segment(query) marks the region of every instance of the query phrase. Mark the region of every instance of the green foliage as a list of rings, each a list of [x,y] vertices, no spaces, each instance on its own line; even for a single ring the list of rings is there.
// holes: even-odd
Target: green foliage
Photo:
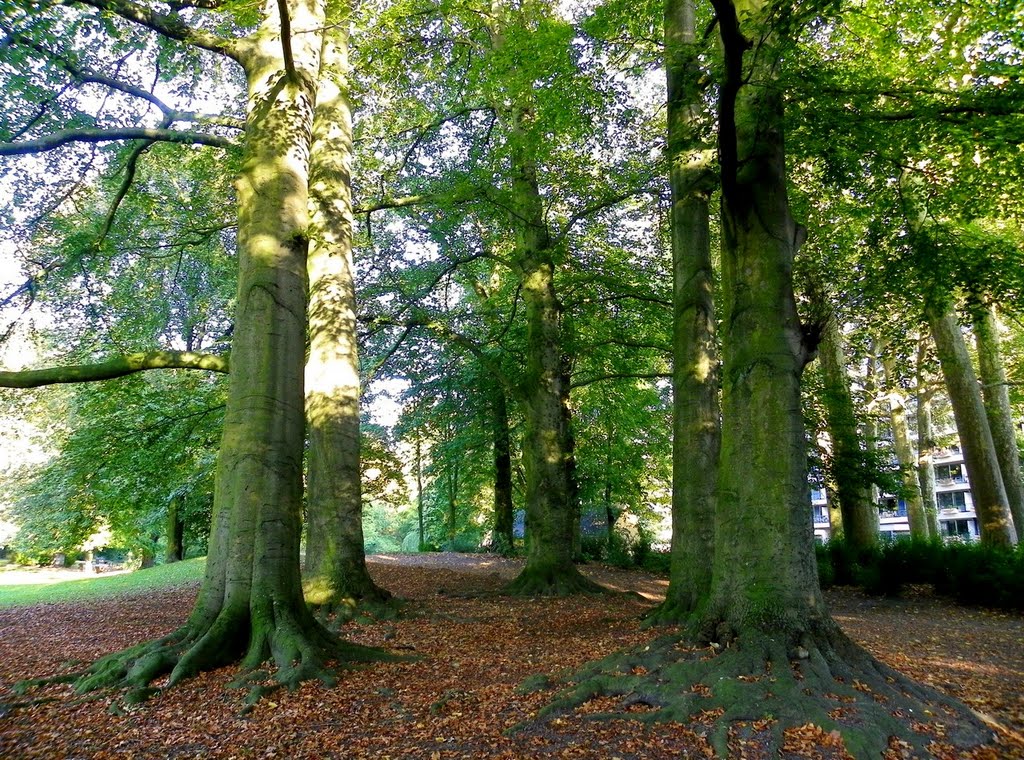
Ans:
[[[953,541],[897,539],[870,550],[857,550],[838,539],[817,547],[819,580],[824,588],[834,585],[859,585],[870,594],[898,596],[907,584],[932,584],[938,593],[952,597],[959,603],[1007,609],[1024,609],[1024,549],[1019,547],[1013,549]]]
[[[39,424],[54,414],[66,428],[57,442],[58,450],[52,459],[38,470],[20,473],[11,517],[20,528],[13,545],[17,552],[36,561],[48,561],[55,553],[75,553],[88,536],[102,528],[111,530],[110,544],[139,553],[153,553],[153,537],[163,534],[167,500],[174,491],[185,493],[181,516],[186,526],[186,545],[192,554],[204,551],[209,526],[213,468],[222,412],[223,383],[190,372],[169,377],[153,373],[53,392],[62,400],[49,406],[37,406]]]

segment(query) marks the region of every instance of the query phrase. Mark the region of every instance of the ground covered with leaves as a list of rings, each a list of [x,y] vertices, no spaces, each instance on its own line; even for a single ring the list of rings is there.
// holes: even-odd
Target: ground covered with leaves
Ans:
[[[714,715],[685,724],[645,724],[623,715],[613,720],[592,720],[605,709],[600,697],[571,713],[540,722],[531,721],[552,696],[544,677],[563,674],[624,647],[642,647],[664,632],[643,629],[640,619],[664,591],[666,581],[643,573],[588,565],[584,570],[591,579],[624,593],[566,599],[520,599],[493,594],[518,572],[518,562],[482,555],[384,555],[371,558],[371,571],[378,583],[406,601],[401,618],[349,622],[342,631],[351,642],[386,647],[410,658],[349,671],[333,689],[311,682],[293,692],[276,692],[245,713],[244,692],[228,686],[236,672],[230,668],[208,673],[160,693],[142,706],[121,706],[116,693],[74,698],[70,686],[54,685],[30,695],[38,703],[12,710],[0,706],[0,758],[470,758],[483,757],[646,758],[711,757],[707,734]],[[829,592],[829,603],[842,628],[884,662],[967,703],[989,719],[999,742],[979,758],[1024,758],[1024,617],[953,606],[922,589],[912,589],[904,600],[874,599],[848,589]],[[67,672],[106,653],[168,632],[185,620],[196,594],[195,585],[146,596],[0,610],[0,705],[26,700],[11,689],[21,679]],[[785,757],[844,758],[837,736],[810,725],[787,734]],[[729,747],[736,758],[760,758],[757,724],[739,731]],[[895,743],[889,755],[894,758],[910,756]]]

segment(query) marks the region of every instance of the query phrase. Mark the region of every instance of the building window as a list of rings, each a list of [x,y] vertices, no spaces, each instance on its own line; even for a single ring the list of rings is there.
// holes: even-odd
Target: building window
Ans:
[[[821,524],[829,524],[829,519],[826,506],[820,505],[815,505],[813,509],[813,516],[814,524],[818,525]]]
[[[971,520],[967,519],[943,521],[943,531],[947,536],[965,538],[970,538],[974,535],[971,529]]]
[[[965,492],[961,491],[936,493],[937,506],[941,509],[956,509],[962,512],[967,511]]]
[[[949,464],[947,465],[935,465],[935,472],[936,479],[939,484],[946,485],[957,483],[965,483],[966,479],[963,466],[962,464]]]
[[[882,518],[890,518],[903,517],[907,516],[907,507],[904,500],[893,497],[884,497],[879,504],[879,516]]]
[[[812,502],[824,501],[826,499],[824,490],[820,487],[812,487],[810,493],[810,497]]]

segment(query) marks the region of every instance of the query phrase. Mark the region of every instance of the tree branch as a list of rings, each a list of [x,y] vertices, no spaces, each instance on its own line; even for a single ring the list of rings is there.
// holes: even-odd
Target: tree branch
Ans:
[[[672,379],[672,373],[611,373],[582,379],[571,383],[570,388],[574,389],[577,388],[608,380],[631,379]]]
[[[280,29],[283,59],[288,80],[294,84],[298,82],[298,76],[295,67],[293,54],[291,44],[291,35],[290,18],[287,6],[287,0],[277,0],[280,20]]]
[[[96,143],[137,139],[185,144],[200,144],[227,149],[235,146],[235,142],[222,136],[195,132],[156,128],[134,127],[104,128],[90,128],[62,130],[37,139],[8,143],[0,143],[0,156],[34,154],[56,149],[73,142]]]
[[[71,0],[95,8],[101,11],[113,13],[125,19],[172,39],[238,60],[239,55],[235,41],[189,26],[172,10],[170,14],[159,13],[129,0]]]
[[[147,370],[172,368],[183,369],[198,369],[224,373],[229,371],[228,357],[221,355],[180,351],[152,351],[123,355],[96,364],[64,366],[22,371],[0,371],[0,387],[17,388],[33,388],[47,385],[88,382],[112,379]]]

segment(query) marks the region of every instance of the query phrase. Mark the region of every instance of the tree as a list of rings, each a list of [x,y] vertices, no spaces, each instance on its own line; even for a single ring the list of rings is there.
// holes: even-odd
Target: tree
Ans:
[[[822,397],[832,449],[829,461],[829,472],[835,487],[834,496],[840,505],[842,538],[857,548],[871,548],[878,544],[879,528],[878,513],[872,492],[872,468],[862,443],[850,388],[842,339],[835,315],[831,315],[825,324],[818,353],[823,383]]]
[[[670,227],[673,280],[673,379],[672,574],[664,606],[654,615],[658,620],[682,619],[695,612],[711,583],[710,552],[716,501],[720,438],[719,403],[719,358],[716,342],[715,284],[711,255],[709,217],[710,195],[714,180],[707,147],[700,144],[699,119],[704,111],[698,59],[702,51],[696,40],[696,8],[690,0],[666,0],[664,15],[665,65],[667,85],[667,157],[671,198]]]
[[[365,565],[360,464],[360,384],[357,339],[353,247],[352,184],[352,120],[349,103],[348,35],[349,11],[347,2],[335,2],[331,9],[333,21],[324,29],[317,97],[313,115],[309,182],[311,207],[308,251],[309,295],[308,314],[310,347],[306,365],[306,414],[309,442],[307,517],[308,524],[305,569],[308,582],[317,586],[323,607],[346,606],[352,599],[373,602],[386,601],[391,595],[374,583]]]
[[[278,682],[292,685],[305,678],[326,676],[327,661],[378,656],[369,650],[343,644],[315,621],[303,601],[298,558],[302,492],[303,378],[307,296],[306,257],[310,234],[309,165],[317,104],[334,91],[319,84],[338,73],[321,58],[325,31],[345,19],[345,7],[298,0],[269,4],[261,10],[249,4],[228,7],[226,14],[198,9],[162,11],[147,5],[120,0],[97,0],[77,7],[58,6],[28,20],[19,7],[8,20],[25,49],[37,51],[56,40],[55,31],[79,23],[93,26],[106,40],[172,56],[184,48],[200,49],[237,63],[245,75],[247,116],[239,173],[235,186],[238,215],[238,286],[232,345],[232,372],[217,470],[214,512],[206,574],[195,608],[185,625],[171,635],[101,659],[78,684],[79,691],[120,683],[144,691],[155,677],[170,672],[170,685],[199,671],[241,659],[246,672],[271,659]],[[133,139],[231,145],[225,137],[172,129],[177,114],[165,111],[169,122],[162,127],[84,128],[53,132],[50,118],[28,123],[29,131],[46,133],[35,140],[23,133],[0,150],[5,155],[35,152],[72,143]],[[144,91],[103,81],[109,88],[154,102]]]
[[[999,321],[994,304],[975,306],[973,324],[985,408],[1013,522],[1019,538],[1024,528],[1024,481],[1022,481],[1020,460],[1009,397],[1007,380],[1000,349]]]
[[[771,730],[777,743],[787,725],[833,725],[826,714],[837,694],[860,713],[862,723],[838,726],[852,752],[864,757],[883,753],[892,734],[921,743],[892,713],[895,704],[922,711],[929,701],[947,701],[880,665],[845,636],[827,613],[817,582],[811,523],[807,513],[805,441],[800,404],[800,376],[816,347],[817,329],[801,323],[793,290],[793,261],[805,233],[793,218],[788,199],[784,134],[785,94],[797,84],[786,76],[800,29],[821,19],[818,5],[797,3],[767,4],[713,0],[723,53],[718,99],[718,118],[722,197],[722,440],[711,582],[688,626],[698,646],[683,653],[678,636],[667,636],[637,652],[623,654],[584,670],[564,699],[582,701],[598,691],[631,694],[656,707],[656,719],[680,720],[707,706],[724,708],[714,739],[718,753],[725,755],[729,723],[772,716]],[[962,709],[952,712],[968,728],[967,743],[984,742],[985,730]],[[703,683],[706,697],[694,695],[693,683]],[[870,696],[849,687],[861,683]],[[634,674],[609,679],[613,672]]]

